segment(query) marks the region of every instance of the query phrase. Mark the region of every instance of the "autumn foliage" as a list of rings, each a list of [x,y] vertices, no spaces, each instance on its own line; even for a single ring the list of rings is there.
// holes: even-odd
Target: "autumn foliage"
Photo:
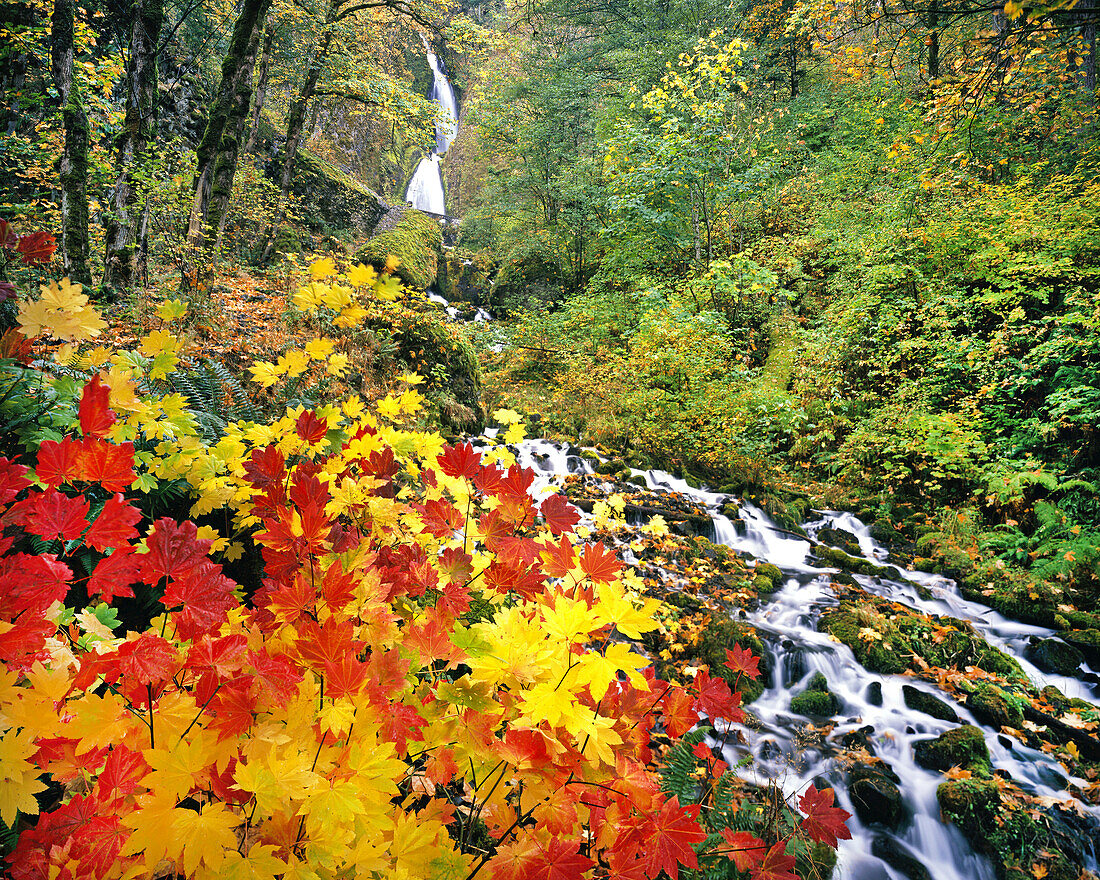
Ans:
[[[153,876],[287,878],[351,876],[449,878],[677,877],[720,859],[758,880],[793,878],[787,838],[767,842],[746,831],[711,834],[696,803],[682,803],[659,787],[651,738],[657,729],[678,737],[705,717],[740,721],[740,695],[702,669],[688,688],[658,680],[633,641],[655,626],[655,600],[640,597],[637,579],[611,551],[578,536],[579,511],[556,494],[533,498],[534,473],[516,464],[505,446],[444,445],[438,435],[402,427],[416,394],[396,398],[390,418],[355,406],[290,412],[271,426],[242,426],[221,449],[219,490],[263,557],[262,583],[249,596],[212,557],[215,542],[192,521],[143,517],[139,495],[142,442],[113,411],[133,390],[105,371],[84,384],[73,431],[38,448],[35,466],[0,458],[0,818],[20,834],[7,869],[16,880]],[[802,795],[797,833],[835,847],[848,815],[812,786]],[[136,593],[152,596],[155,607],[145,630],[122,632],[111,605]],[[735,647],[727,664],[737,675],[757,676],[756,659]],[[705,748],[700,763],[714,777],[730,771]]]

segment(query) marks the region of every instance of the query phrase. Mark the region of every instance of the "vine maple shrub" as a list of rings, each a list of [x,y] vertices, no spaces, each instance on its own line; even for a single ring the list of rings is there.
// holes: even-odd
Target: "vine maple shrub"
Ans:
[[[836,846],[848,814],[811,785],[798,802],[803,817],[778,841],[710,826],[703,803],[683,803],[663,792],[652,769],[651,735],[657,726],[679,738],[704,716],[739,722],[740,694],[702,669],[688,688],[661,681],[631,642],[655,627],[656,601],[639,596],[637,579],[610,550],[576,535],[579,512],[559,495],[532,498],[533,472],[515,464],[505,447],[481,450],[400,426],[400,412],[416,410],[415,390],[400,397],[390,418],[355,406],[290,412],[270,426],[236,426],[224,464],[240,527],[249,529],[263,556],[263,584],[248,598],[211,557],[213,544],[192,521],[144,521],[134,496],[142,484],[132,434],[111,408],[121,383],[97,373],[83,387],[72,432],[40,444],[34,469],[0,457],[0,818],[20,835],[8,866],[15,880],[164,876],[248,878],[300,877],[491,878],[670,877],[721,861],[757,880],[794,878],[793,834]],[[151,622],[142,632],[121,632],[111,604],[138,589],[156,598]],[[735,647],[727,663],[737,676],[758,676],[755,657]],[[714,778],[732,773],[700,743],[700,766]]]

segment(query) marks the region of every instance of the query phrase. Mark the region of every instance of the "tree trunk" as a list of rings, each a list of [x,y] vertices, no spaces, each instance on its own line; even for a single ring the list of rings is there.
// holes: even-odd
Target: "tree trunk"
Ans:
[[[285,217],[285,207],[289,197],[296,155],[302,140],[307,106],[315,91],[327,58],[340,5],[340,0],[331,0],[324,28],[297,96],[291,105],[287,117],[287,126],[280,178],[280,193],[275,216],[267,231],[266,238],[261,260],[265,262],[272,256],[277,232]]]
[[[929,82],[933,82],[939,78],[939,41],[938,0],[931,0],[928,10],[927,25],[930,32],[928,47],[927,65]]]
[[[216,169],[222,154],[223,137],[228,131],[232,137],[238,121],[247,117],[251,101],[251,79],[259,30],[263,25],[271,0],[243,0],[222,65],[220,81],[203,136],[196,150],[197,158],[193,202],[187,230],[187,243],[190,251],[189,260],[201,263],[204,275],[212,270],[212,246],[218,227],[211,225],[209,211]],[[193,264],[185,268],[183,286],[187,287],[199,281]],[[223,158],[232,168],[223,165],[222,174],[235,171],[236,156]]]
[[[1095,104],[1097,84],[1097,13],[1094,11],[1086,13],[1087,18],[1083,26],[1082,31],[1084,46],[1084,87],[1090,98]]]
[[[270,64],[275,31],[274,26],[268,25],[265,31],[263,47],[254,93],[251,127],[245,149],[245,153],[254,150],[257,142],[262,111],[265,103],[268,85]]]
[[[792,100],[798,97],[798,70],[797,66],[798,56],[798,50],[797,37],[792,37],[792,42],[788,51],[790,97]]]
[[[235,106],[231,118],[227,123],[223,132],[213,170],[210,197],[207,208],[207,224],[209,229],[214,230],[214,250],[220,249],[231,200],[235,175],[242,143],[248,121],[251,96],[246,90],[239,97],[242,105]],[[242,81],[251,83],[259,41],[258,29],[254,34],[242,63],[240,75]]]
[[[111,196],[106,231],[105,286],[117,292],[132,286],[136,270],[145,251],[143,239],[146,226],[142,212],[136,210],[140,195],[134,180],[134,170],[148,155],[149,148],[155,143],[158,94],[157,50],[164,19],[164,0],[131,0],[129,7],[131,27],[126,76],[125,118],[116,142],[117,150],[115,187]]]
[[[64,145],[60,167],[63,263],[66,274],[74,281],[89,287],[91,282],[88,266],[89,243],[88,206],[86,191],[89,139],[88,125],[79,90],[73,79],[75,0],[55,0],[51,22],[51,72],[61,105],[64,128]]]

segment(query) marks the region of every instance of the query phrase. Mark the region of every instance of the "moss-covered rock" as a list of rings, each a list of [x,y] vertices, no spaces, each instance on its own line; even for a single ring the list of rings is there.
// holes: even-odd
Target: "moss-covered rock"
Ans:
[[[355,252],[354,259],[381,269],[390,257],[400,260],[395,273],[405,285],[424,290],[432,285],[437,276],[442,250],[442,232],[438,221],[420,211],[407,208],[392,208],[379,224],[375,235]]]
[[[1100,629],[1077,629],[1063,632],[1062,637],[1069,644],[1077,648],[1093,666],[1100,666]]]
[[[841,610],[826,612],[819,621],[819,629],[832,635],[852,650],[860,664],[872,672],[887,673],[901,673],[909,667],[905,658],[909,655],[908,645],[894,633],[881,631],[873,625],[874,621],[862,620],[858,612],[849,607],[842,606]]]
[[[492,262],[485,253],[469,251],[460,248],[448,249],[439,264],[436,286],[440,293],[451,302],[466,302],[481,306],[488,305],[491,298],[491,284]]]
[[[955,766],[988,772],[989,762],[989,753],[981,730],[973,725],[965,725],[948,731],[933,739],[920,741],[914,745],[915,761],[927,769],[946,770]]]
[[[1048,638],[1039,640],[1029,645],[1026,654],[1031,661],[1042,670],[1062,675],[1073,675],[1084,660],[1082,652],[1072,645],[1059,639]]]
[[[979,720],[998,730],[1003,726],[1019,727],[1023,720],[1023,712],[1007,692],[995,685],[982,682],[967,696],[966,705]]]
[[[836,714],[840,709],[839,699],[829,690],[827,681],[824,675],[818,671],[811,679],[806,689],[791,700],[790,709],[795,713],[808,716],[819,717],[828,717]]]
[[[304,200],[311,208],[306,217],[307,225],[370,234],[375,228],[387,207],[379,195],[370,190],[366,185],[312,154],[299,150],[292,182],[292,189],[295,195]]]
[[[755,570],[754,588],[761,592],[770,593],[777,591],[784,585],[785,578],[781,570],[773,564],[769,563],[758,563]],[[767,583],[758,584],[758,581]]]
[[[872,841],[871,853],[894,868],[909,880],[933,880],[932,876],[926,867],[900,843],[892,837],[884,836],[879,836]]]
[[[959,723],[959,718],[954,709],[942,700],[911,685],[903,685],[903,698],[907,707],[923,713],[935,718],[952,723]]]
[[[1076,880],[1082,875],[1081,868],[1085,860],[1083,846],[1089,837],[1070,825],[1056,808],[1043,808],[1037,822],[1033,810],[1022,810],[1015,801],[1007,802],[1002,800],[997,782],[991,779],[946,780],[937,788],[937,796],[944,818],[956,824],[977,851],[989,856],[1000,880],[1021,876],[1020,864],[1032,869],[1037,865],[1041,865],[1048,880]]]
[[[896,567],[890,566],[881,566],[863,558],[851,555],[838,548],[824,545],[818,545],[813,548],[813,555],[827,565],[839,568],[846,571],[872,576],[884,577],[896,580],[902,579],[902,575]]]

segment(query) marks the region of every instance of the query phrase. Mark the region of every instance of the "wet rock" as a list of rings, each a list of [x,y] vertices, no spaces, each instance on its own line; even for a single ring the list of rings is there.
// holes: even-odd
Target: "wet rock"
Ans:
[[[1088,829],[1077,827],[1078,817],[1065,815],[1055,807],[1023,811],[1015,801],[1003,802],[996,780],[972,778],[968,780],[948,780],[938,787],[937,796],[944,818],[956,824],[975,849],[991,858],[998,877],[1002,880],[1019,875],[1018,866],[1042,864],[1047,880],[1075,880],[1081,876],[1085,857],[1082,846],[1096,836],[1095,820],[1090,820]]]
[[[900,580],[904,577],[895,566],[880,566],[868,560],[850,554],[837,548],[821,545],[813,547],[812,552],[819,560],[828,565],[847,571],[865,575],[883,577],[894,580]]]
[[[989,753],[981,730],[973,725],[966,725],[948,731],[936,738],[917,742],[914,746],[915,762],[928,769],[947,770],[956,766],[966,768],[970,767],[987,771],[989,764]]]
[[[903,692],[904,702],[908,708],[922,712],[934,718],[952,723],[959,723],[959,718],[955,710],[942,700],[911,685],[903,685]]]
[[[839,547],[852,556],[860,556],[861,550],[857,536],[847,530],[830,527],[826,527],[819,530],[816,535],[817,539],[823,543]]]
[[[1084,654],[1074,646],[1059,639],[1048,638],[1033,641],[1025,651],[1025,655],[1037,666],[1044,671],[1064,675],[1073,675],[1084,661]]]
[[[840,709],[839,699],[829,691],[827,681],[824,675],[819,672],[812,677],[806,689],[792,699],[790,705],[791,711],[801,715],[827,717],[835,715]]]
[[[783,662],[783,669],[782,682],[784,687],[790,687],[803,679],[807,671],[804,650],[792,645],[783,645],[788,650]]]
[[[1100,669],[1100,630],[1094,629],[1081,629],[1062,632],[1062,637],[1068,643],[1080,650],[1090,664]]]
[[[866,700],[872,705],[880,707],[883,705],[882,687],[881,682],[875,681],[869,684],[866,690]]]
[[[760,745],[759,756],[763,761],[772,761],[782,756],[783,751],[779,744],[772,740],[766,740]]]
[[[1010,700],[1007,693],[995,685],[984,683],[979,685],[967,696],[966,705],[979,720],[998,730],[1003,726],[1019,727],[1023,720],[1022,710]]]
[[[897,828],[904,820],[907,814],[902,796],[897,784],[900,780],[887,764],[870,764],[855,767],[848,775],[848,792],[856,812],[862,822],[866,824],[879,823],[891,828]]]
[[[871,850],[872,854],[886,863],[910,880],[932,880],[932,876],[926,867],[916,858],[912,855],[910,850],[902,844],[891,837],[879,836],[873,840]]]
[[[850,749],[861,749],[866,750],[869,754],[874,754],[874,750],[871,740],[871,735],[875,732],[872,726],[866,726],[861,728],[847,732],[842,736],[841,741],[845,748]]]

